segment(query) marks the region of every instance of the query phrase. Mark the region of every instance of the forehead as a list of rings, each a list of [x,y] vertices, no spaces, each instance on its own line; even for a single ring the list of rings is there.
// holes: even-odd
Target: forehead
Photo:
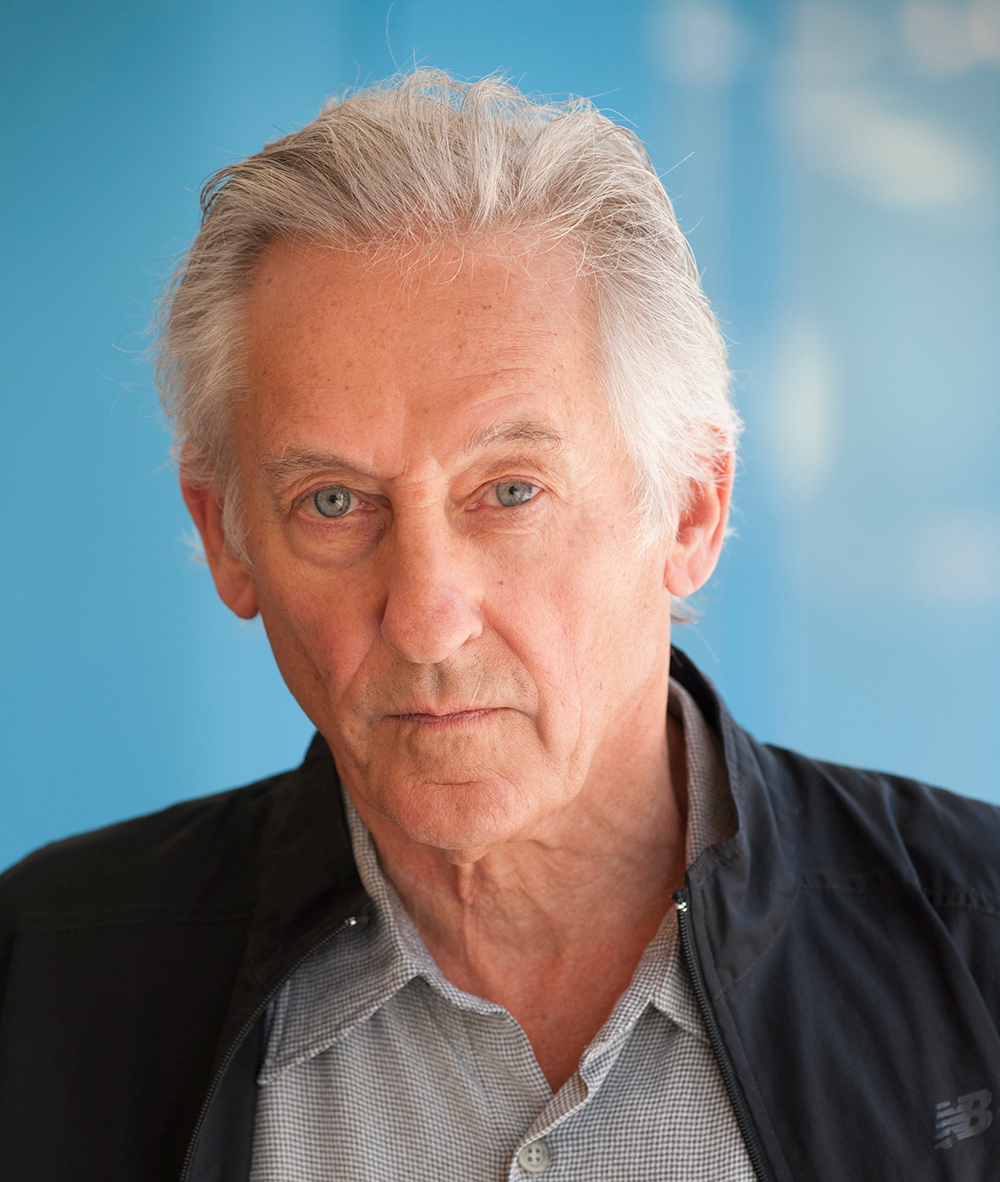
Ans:
[[[576,257],[567,247],[541,248],[520,241],[443,246],[428,254],[384,254],[378,258],[322,246],[275,245],[263,255],[248,296],[245,321],[248,397],[240,415],[266,436],[296,435],[336,432],[376,442],[378,437],[412,441],[423,432],[461,446],[486,423],[499,418],[550,419],[558,431],[586,420],[607,420],[597,374],[595,322],[589,285],[579,277]],[[281,438],[269,438],[260,444],[281,445]]]

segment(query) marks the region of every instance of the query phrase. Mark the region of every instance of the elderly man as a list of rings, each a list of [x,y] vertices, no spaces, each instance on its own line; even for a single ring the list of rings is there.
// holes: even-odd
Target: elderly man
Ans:
[[[396,1182],[449,1178],[688,1182],[1000,1178],[993,1095],[1000,1094],[1000,825],[995,809],[890,777],[826,765],[758,744],[736,726],[709,685],[670,643],[671,605],[709,578],[725,535],[738,421],[728,399],[724,350],[664,192],[634,138],[583,103],[541,108],[495,80],[466,85],[423,71],[332,105],[315,122],[218,175],[206,190],[203,228],[179,270],[164,323],[160,375],[178,434],[181,481],[221,598],[242,619],[260,614],[285,680],[319,732],[298,771],[46,848],[7,874],[2,889],[4,954],[0,1175],[13,1181]]]

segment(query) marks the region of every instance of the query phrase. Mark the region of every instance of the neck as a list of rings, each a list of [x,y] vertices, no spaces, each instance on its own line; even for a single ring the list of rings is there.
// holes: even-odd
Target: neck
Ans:
[[[633,746],[627,765],[596,762],[574,801],[524,835],[480,851],[442,851],[416,842],[351,794],[374,839],[380,860],[443,974],[457,987],[505,1006],[521,1024],[552,1087],[556,1087],[574,1071],[581,1052],[606,1019],[670,905],[670,895],[683,882],[686,797],[686,774],[682,728],[666,718],[665,695],[658,726]],[[552,997],[560,997],[559,1012],[553,1014]]]

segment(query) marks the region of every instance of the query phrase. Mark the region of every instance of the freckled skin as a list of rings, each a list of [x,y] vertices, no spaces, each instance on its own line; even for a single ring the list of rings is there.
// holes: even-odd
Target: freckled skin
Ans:
[[[216,499],[186,487],[222,599],[242,617],[260,612],[287,685],[329,743],[346,788],[372,832],[382,861],[442,969],[457,985],[505,1004],[521,1022],[553,1087],[565,1080],[625,985],[683,875],[683,752],[666,732],[671,594],[687,595],[710,575],[721,545],[732,473],[697,491],[676,535],[645,551],[636,544],[629,460],[614,443],[594,358],[590,296],[566,253],[525,254],[520,244],[496,243],[437,252],[426,260],[369,260],[333,249],[273,247],[261,262],[246,309],[247,397],[239,403],[234,427],[244,480],[251,570],[224,547]],[[328,519],[316,508],[316,492],[349,489],[349,512]],[[530,499],[508,507],[496,495],[500,483],[530,485]],[[561,991],[575,999],[553,1014],[548,1000]]]

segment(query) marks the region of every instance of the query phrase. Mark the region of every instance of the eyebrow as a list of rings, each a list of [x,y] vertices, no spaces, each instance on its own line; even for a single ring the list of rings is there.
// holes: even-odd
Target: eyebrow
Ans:
[[[487,448],[498,443],[517,443],[544,444],[554,447],[561,447],[566,441],[565,437],[557,431],[540,420],[532,419],[518,419],[498,422],[480,428],[475,431],[463,449],[466,454]]]
[[[257,467],[263,482],[273,489],[279,488],[300,473],[315,472],[321,470],[344,470],[361,474],[353,465],[344,458],[333,453],[306,450],[287,455],[271,455],[262,457]]]

